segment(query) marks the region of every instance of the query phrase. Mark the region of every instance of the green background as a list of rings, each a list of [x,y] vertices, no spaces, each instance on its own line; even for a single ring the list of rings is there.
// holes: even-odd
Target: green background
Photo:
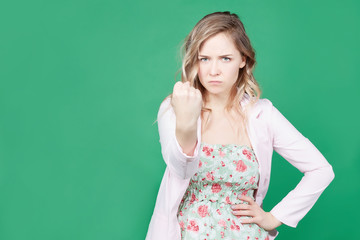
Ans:
[[[360,4],[355,1],[208,1],[145,1],[76,0],[48,1],[1,1],[0,6],[0,226],[0,240],[15,240],[32,239],[41,240],[144,239],[155,203],[156,197],[165,168],[161,153],[157,125],[152,123],[156,120],[158,108],[163,98],[172,92],[176,72],[180,66],[179,49],[182,41],[195,24],[208,13],[228,10],[239,15],[256,52],[257,63],[254,74],[263,92],[262,98],[268,98],[301,133],[310,139],[334,168],[335,178],[310,211],[295,228],[280,226],[278,239],[336,239],[357,238],[359,221],[360,145],[359,111],[360,75],[359,65],[360,41]],[[302,174],[274,151],[271,184],[263,206],[265,211],[269,211],[301,180]]]

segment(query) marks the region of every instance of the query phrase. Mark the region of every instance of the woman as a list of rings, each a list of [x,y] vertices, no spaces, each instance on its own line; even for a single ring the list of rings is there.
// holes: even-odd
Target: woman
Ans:
[[[276,228],[282,224],[295,227],[311,208],[324,190],[335,177],[332,167],[314,145],[305,137],[275,108],[269,99],[260,99],[261,90],[252,73],[255,62],[255,54],[243,25],[237,15],[226,12],[215,12],[202,18],[185,39],[185,54],[182,67],[182,80],[174,85],[173,93],[161,103],[158,114],[158,124],[162,155],[167,165],[158,194],[155,207],[146,238],[148,240],[231,239],[274,239],[278,234]],[[266,195],[270,180],[271,164],[273,149],[304,174],[299,184],[290,192],[269,212],[262,210],[262,202]]]

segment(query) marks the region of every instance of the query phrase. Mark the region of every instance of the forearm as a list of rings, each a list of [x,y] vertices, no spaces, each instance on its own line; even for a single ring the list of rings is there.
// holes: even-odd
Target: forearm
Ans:
[[[178,119],[177,118],[176,125],[176,137],[179,144],[183,150],[184,153],[190,156],[194,156],[194,152],[197,142],[197,122],[193,122],[185,121]]]

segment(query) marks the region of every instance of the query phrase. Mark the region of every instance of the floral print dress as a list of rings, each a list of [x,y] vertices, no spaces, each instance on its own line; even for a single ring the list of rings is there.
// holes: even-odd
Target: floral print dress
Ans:
[[[233,214],[231,208],[232,204],[248,204],[248,202],[238,199],[238,194],[247,195],[253,199],[254,191],[258,188],[259,172],[258,163],[253,149],[246,145],[226,144],[211,144],[201,143],[200,159],[198,172],[190,179],[189,185],[180,204],[177,217],[181,228],[181,240],[218,240],[222,239],[233,240],[247,240],[251,239],[258,240],[270,239],[266,230],[254,223],[251,224],[247,223],[242,224],[238,219],[243,219],[250,218],[250,216],[237,216]]]

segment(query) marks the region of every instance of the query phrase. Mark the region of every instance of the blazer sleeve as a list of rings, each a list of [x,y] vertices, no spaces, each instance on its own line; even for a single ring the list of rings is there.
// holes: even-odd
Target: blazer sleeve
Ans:
[[[325,189],[331,182],[334,179],[335,175],[332,167],[316,147],[311,143],[309,139],[305,137],[283,116],[275,106],[270,101],[271,105],[270,121],[273,144],[273,149],[289,162],[292,165],[304,174],[301,180],[294,189],[287,194],[270,212],[281,222],[291,227],[296,227],[298,223],[307,213],[312,207]]]
[[[178,142],[175,134],[176,126],[176,116],[174,112],[170,102],[171,98],[166,98],[161,104],[157,116],[158,126],[161,148],[162,155],[165,162],[171,173],[176,174],[179,178],[183,179],[187,179],[192,177],[197,171],[199,162],[200,154],[199,155],[201,140],[201,130],[199,127],[200,123],[198,118],[197,127],[197,141],[193,156],[190,156],[184,153],[182,148]]]

